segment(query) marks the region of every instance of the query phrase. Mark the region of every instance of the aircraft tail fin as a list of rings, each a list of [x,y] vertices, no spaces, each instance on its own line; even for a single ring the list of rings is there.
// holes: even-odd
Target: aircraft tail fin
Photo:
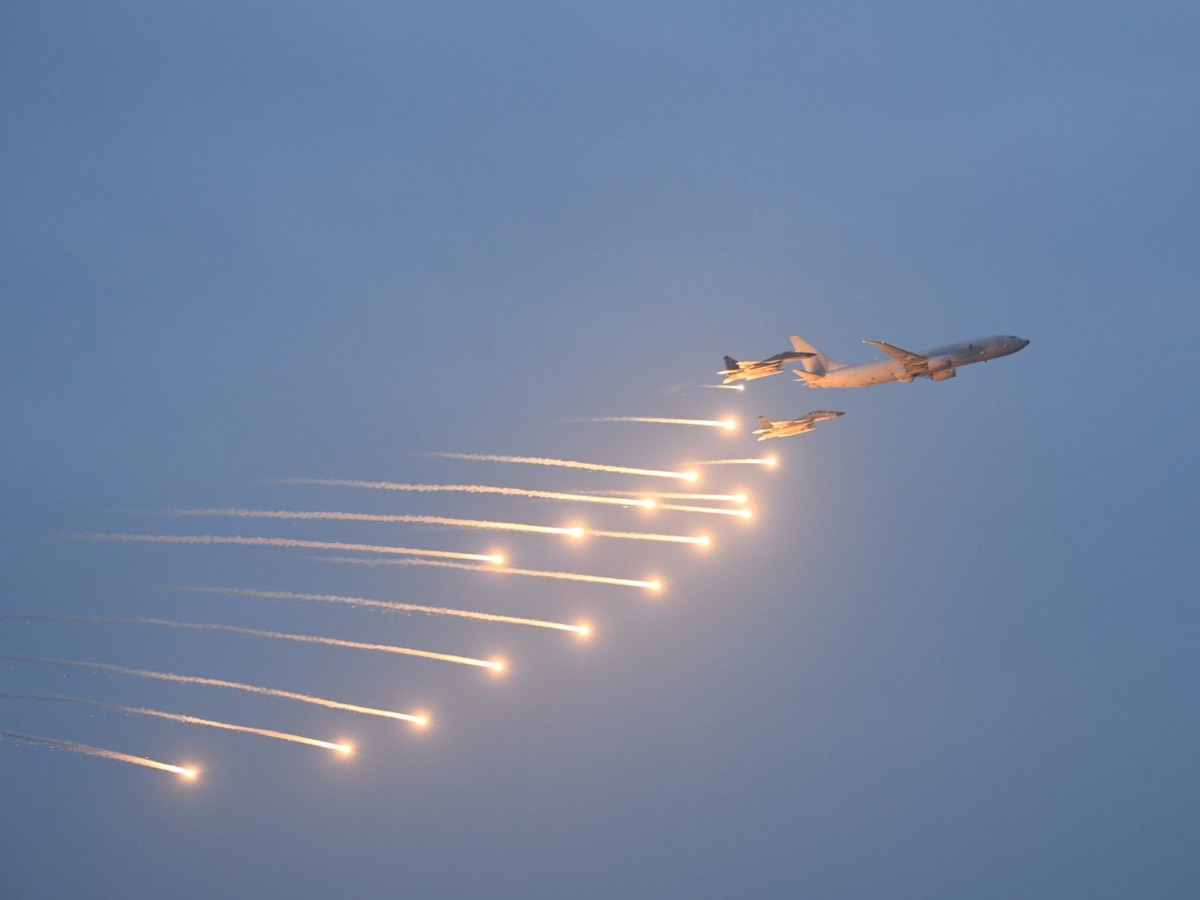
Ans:
[[[772,422],[763,415],[759,415],[758,418],[759,425],[764,429],[770,429],[772,426]]]
[[[724,360],[725,370],[736,371],[739,367],[738,361],[730,356],[724,356]]]
[[[795,352],[809,353],[813,355],[802,359],[799,363],[805,373],[819,376],[845,366],[833,360],[803,339],[798,335],[792,335],[790,339]],[[795,373],[801,375],[800,370]]]

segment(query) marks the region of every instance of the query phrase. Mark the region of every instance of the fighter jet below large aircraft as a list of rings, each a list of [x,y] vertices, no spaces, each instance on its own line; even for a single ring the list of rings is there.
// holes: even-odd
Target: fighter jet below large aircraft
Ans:
[[[812,387],[860,387],[896,381],[908,383],[919,377],[939,381],[955,377],[957,368],[972,363],[983,362],[1015,353],[1028,345],[1029,341],[1012,335],[1002,336],[998,335],[944,346],[918,353],[910,352],[881,341],[864,341],[887,353],[889,359],[849,365],[836,362],[798,337],[793,337],[793,346],[812,353],[800,363],[801,368],[793,370],[798,379]]]
[[[739,361],[729,356],[724,357],[725,368],[717,373],[724,376],[723,384],[728,384],[740,380],[751,380],[780,373],[784,363],[807,358],[814,355],[796,343],[801,340],[797,335],[791,338],[795,351],[785,351],[763,360],[753,361]]]
[[[759,442],[771,438],[779,438],[807,432],[812,430],[818,422],[843,416],[844,412],[838,411],[818,410],[809,413],[795,420],[773,421],[760,414],[758,420],[761,427],[754,431]]]

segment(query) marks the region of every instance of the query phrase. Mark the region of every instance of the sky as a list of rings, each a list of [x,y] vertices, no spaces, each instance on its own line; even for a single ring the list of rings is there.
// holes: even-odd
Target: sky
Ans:
[[[106,664],[236,681],[431,716],[428,729],[269,697],[1,658],[0,729],[200,768],[198,780],[19,740],[0,740],[0,893],[9,898],[278,896],[437,897],[1192,897],[1200,880],[1194,837],[1200,810],[1195,518],[1200,257],[1200,71],[1194,3],[435,4],[10,3],[0,9],[0,416],[0,616],[150,617],[420,648],[507,663],[504,674],[438,660],[148,625],[0,618],[0,654]],[[817,392],[783,375],[752,382],[744,393],[710,389],[723,354],[752,359],[783,351],[795,333],[846,363],[876,358],[865,338],[916,350],[995,333],[1029,338],[1026,350],[943,381]],[[291,483],[306,479],[493,485],[552,491],[687,489],[674,480],[445,457],[441,453],[548,457],[674,471],[695,460],[757,456],[767,446],[780,465],[703,467],[698,491],[749,493],[753,519],[475,494],[417,493]],[[74,540],[79,534],[234,535],[507,554],[511,566],[664,582],[664,590],[390,563],[384,555],[273,547]],[[164,512],[207,507],[470,518],[713,537],[713,547],[362,522],[177,517]],[[180,588],[329,594],[592,625],[589,640],[558,630]],[[305,746],[28,695],[147,708],[356,744],[352,758]],[[756,414],[787,419],[821,407],[847,413],[809,434],[757,445],[749,432]],[[742,429],[565,420],[614,416],[729,417]]]

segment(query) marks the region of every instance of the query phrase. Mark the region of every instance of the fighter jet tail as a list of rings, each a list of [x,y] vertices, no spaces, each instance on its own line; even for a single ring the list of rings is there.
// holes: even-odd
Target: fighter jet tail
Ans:
[[[739,367],[738,361],[730,356],[725,356],[724,359],[725,371],[736,371]]]
[[[802,359],[799,364],[804,372],[798,371],[795,373],[802,376],[806,373],[819,376],[843,367],[844,365],[833,360],[797,335],[792,335],[790,339],[796,352],[813,354]],[[814,382],[809,381],[810,386]]]
[[[760,425],[764,429],[770,429],[772,426],[772,422],[768,418],[763,415],[758,415],[758,421]]]

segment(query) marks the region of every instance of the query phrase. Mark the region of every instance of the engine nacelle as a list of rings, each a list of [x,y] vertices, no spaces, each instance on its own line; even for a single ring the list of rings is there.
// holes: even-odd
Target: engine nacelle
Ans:
[[[956,370],[953,366],[951,360],[947,357],[933,357],[928,360],[927,369],[931,380],[939,381],[956,377]]]

